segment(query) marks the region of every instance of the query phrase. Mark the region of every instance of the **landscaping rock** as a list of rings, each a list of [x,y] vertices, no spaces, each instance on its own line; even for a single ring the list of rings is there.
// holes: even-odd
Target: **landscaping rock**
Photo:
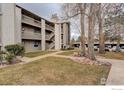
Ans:
[[[73,56],[77,56],[78,54],[79,53],[75,52],[74,51]]]
[[[110,66],[112,65],[108,62],[102,62],[95,60],[94,61],[89,59],[85,57],[72,57],[71,59],[79,63],[83,64],[96,65],[103,65]]]

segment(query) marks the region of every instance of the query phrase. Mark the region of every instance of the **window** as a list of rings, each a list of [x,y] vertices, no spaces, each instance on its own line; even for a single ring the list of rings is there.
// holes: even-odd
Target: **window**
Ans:
[[[34,47],[38,47],[39,43],[38,41],[34,41]]]
[[[63,35],[62,33],[61,38],[63,41]]]

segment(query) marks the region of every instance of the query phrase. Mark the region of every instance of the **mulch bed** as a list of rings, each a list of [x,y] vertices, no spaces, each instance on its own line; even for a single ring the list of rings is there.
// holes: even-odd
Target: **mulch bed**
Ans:
[[[102,65],[111,66],[111,63],[107,62],[101,62],[97,60],[92,60],[86,57],[83,57],[81,52],[75,52],[74,51],[73,56],[74,57],[70,58],[76,62],[83,64],[96,65]]]
[[[17,59],[17,60],[12,62],[11,64],[8,62],[6,62],[0,63],[0,68],[1,68],[14,65],[17,64],[22,63],[22,61]]]
[[[96,65],[102,65],[111,66],[111,63],[107,62],[102,62],[95,60],[91,60],[85,57],[72,57],[71,59],[76,62],[83,64]]]

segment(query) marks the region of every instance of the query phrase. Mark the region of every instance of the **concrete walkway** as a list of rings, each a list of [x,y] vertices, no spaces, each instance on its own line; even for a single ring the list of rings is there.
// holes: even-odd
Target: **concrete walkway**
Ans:
[[[20,60],[24,61],[24,63],[27,63],[38,60],[49,56],[53,56],[59,53],[62,53],[64,51],[58,51],[56,52],[47,54],[35,57],[32,58],[24,57]]]
[[[112,65],[109,75],[107,80],[106,85],[124,85],[124,60],[108,59],[102,58],[96,58],[100,61],[102,61],[111,63]]]
[[[68,56],[62,55],[51,55],[55,57],[67,58],[72,58],[72,56]]]

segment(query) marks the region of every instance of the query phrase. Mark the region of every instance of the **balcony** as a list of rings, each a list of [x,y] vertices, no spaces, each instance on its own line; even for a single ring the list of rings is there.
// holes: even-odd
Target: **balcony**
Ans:
[[[41,22],[32,18],[25,15],[22,15],[22,23],[23,23],[37,27],[41,28]]]
[[[41,40],[41,34],[34,34],[22,33],[22,39],[26,39],[35,40]]]
[[[53,31],[54,33],[54,27],[51,26],[46,24],[46,30]]]

